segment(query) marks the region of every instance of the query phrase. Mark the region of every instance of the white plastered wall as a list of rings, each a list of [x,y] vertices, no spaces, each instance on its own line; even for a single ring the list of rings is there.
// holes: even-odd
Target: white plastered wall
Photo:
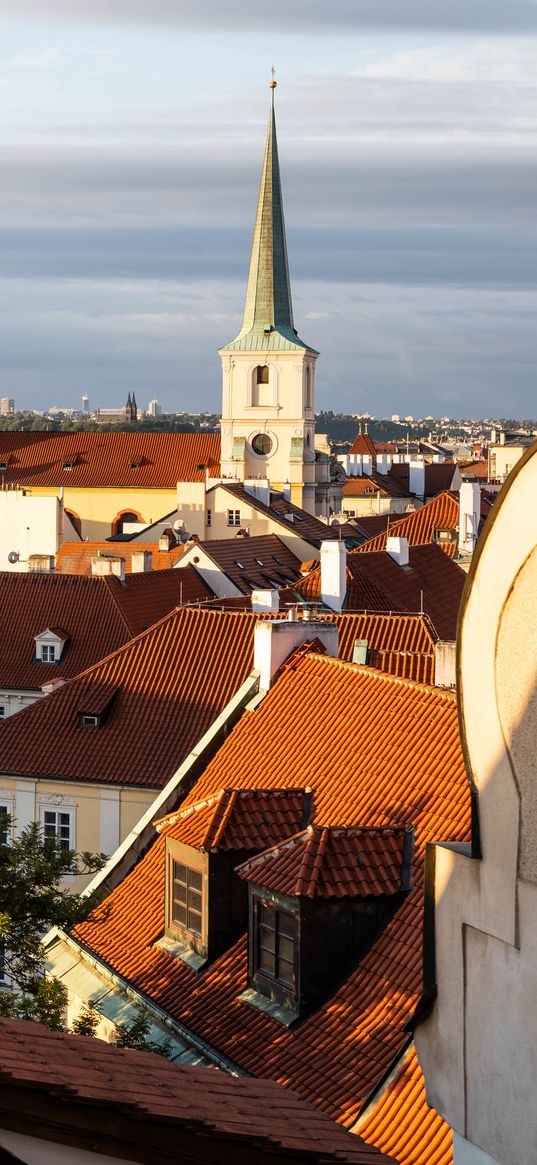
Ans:
[[[473,1147],[502,1165],[535,1165],[537,1158],[537,1006],[537,788],[535,764],[537,737],[537,526],[534,501],[537,489],[537,449],[528,451],[502,493],[478,547],[463,600],[458,653],[458,683],[462,736],[467,765],[478,794],[482,859],[473,859],[442,846],[435,846],[435,923],[437,999],[430,1018],[416,1030],[416,1044],[426,1080],[428,1099],[458,1132],[457,1163],[471,1165]]]

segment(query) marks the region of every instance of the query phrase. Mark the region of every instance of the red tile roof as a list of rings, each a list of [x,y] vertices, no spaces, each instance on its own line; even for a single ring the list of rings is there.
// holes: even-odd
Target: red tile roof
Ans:
[[[265,505],[246,490],[243,485],[224,481],[217,488],[224,488],[236,502],[242,502],[275,521],[279,521],[285,530],[291,530],[299,537],[319,548],[322,541],[349,537],[355,545],[356,530],[347,523],[329,526],[316,517],[285,499],[282,493],[270,491],[270,506]],[[292,520],[287,516],[292,515]]]
[[[374,469],[370,473],[354,477],[348,477],[343,486],[343,499],[373,495],[379,493],[383,496],[402,497],[408,497],[408,489],[404,487],[391,473],[383,474]]]
[[[205,481],[205,466],[209,466],[213,477],[219,474],[220,435],[216,433],[119,432],[98,430],[66,433],[34,432],[0,432],[0,459],[8,465],[2,472],[3,482],[30,486],[60,486],[96,488],[174,489],[178,481]]]
[[[375,444],[367,432],[363,434],[360,430],[350,451],[351,454],[368,455],[372,457],[373,467],[376,463],[377,449]]]
[[[247,677],[252,667],[254,616],[250,614],[179,608],[148,630],[48,696],[0,723],[0,771],[77,780],[161,788],[169,779]],[[79,726],[79,709],[89,712],[103,689],[117,691],[104,725],[96,731]],[[61,575],[53,581],[72,586],[74,579]],[[91,580],[77,580],[88,586]]]
[[[307,829],[286,841],[281,836],[279,844],[239,866],[237,872],[244,879],[278,893],[295,896],[331,898],[347,896],[358,897],[394,894],[402,889],[408,889],[408,883],[404,885],[404,871],[405,845],[412,833],[405,827],[390,829],[365,829],[342,826],[332,827],[310,825]]]
[[[181,1158],[202,1165],[238,1160],[247,1165],[256,1165],[261,1159],[270,1162],[290,1161],[323,1165],[345,1162],[355,1165],[396,1165],[392,1160],[329,1121],[324,1115],[290,1091],[268,1081],[234,1078],[222,1072],[171,1063],[157,1055],[118,1048],[94,1038],[63,1033],[28,1021],[0,1019],[0,1115],[2,1127],[65,1144],[82,1144],[98,1152],[120,1152],[118,1156],[159,1163]],[[28,1124],[28,1110],[32,1113],[31,1128]],[[177,1158],[172,1150],[179,1145]]]
[[[156,823],[157,831],[191,846],[204,851],[261,849],[292,834],[303,825],[305,817],[309,817],[308,791],[304,789],[257,789],[239,790],[227,788],[221,790],[214,796],[167,816]]]
[[[199,542],[205,552],[210,555],[220,569],[243,594],[250,594],[255,589],[278,589],[301,578],[300,559],[274,534],[249,537],[245,536]],[[196,551],[194,547],[189,556],[191,564],[196,565]]]
[[[453,1135],[450,1127],[435,1110],[427,1104],[424,1079],[417,1059],[415,1050],[412,1046],[405,1054],[395,1074],[372,1105],[357,1122],[356,1129],[369,1143],[388,1153],[393,1154],[400,1165],[453,1165]]]
[[[457,470],[457,465],[453,462],[446,461],[441,463],[425,463],[425,496],[429,498],[443,491],[450,490]],[[393,463],[390,474],[399,483],[407,494],[409,491],[409,478],[410,474],[409,463]]]
[[[427,840],[467,840],[470,830],[470,796],[459,739],[456,702],[454,694],[401,680],[310,652],[292,659],[256,710],[245,712],[184,803],[184,807],[214,795],[222,787],[275,789],[308,784],[314,789],[315,824],[390,828],[402,824],[415,826],[414,889],[340,988],[312,1015],[289,1030],[240,998],[247,984],[246,940],[244,936],[200,975],[157,945],[164,926],[164,837],[159,837],[145,856],[93,916],[76,929],[81,941],[159,1006],[252,1075],[274,1079],[296,1089],[341,1123],[350,1126],[407,1041],[405,1030],[422,993],[423,856]]]
[[[458,496],[448,492],[442,492],[421,507],[405,515],[387,515],[382,519],[385,528],[381,531],[375,530],[372,538],[356,549],[362,553],[369,553],[385,549],[388,536],[406,537],[411,547],[434,542],[438,531],[443,530],[457,531],[459,524],[459,503]],[[454,557],[457,550],[457,539],[452,543],[440,543],[442,550],[450,557]],[[368,531],[367,520],[358,519],[359,525]]]
[[[455,638],[459,605],[466,577],[465,572],[433,543],[409,547],[409,568],[401,568],[385,550],[363,554],[361,546],[347,556],[347,584],[346,607],[349,611],[370,610],[378,612],[423,612],[428,616],[437,637],[450,640]],[[321,568],[316,568],[293,588],[307,602],[316,602],[321,600]]]
[[[66,541],[61,546],[56,559],[55,567],[56,573],[92,576],[92,559],[103,555],[125,558],[125,573],[132,572],[132,554],[147,551],[152,554],[152,570],[160,570],[172,568],[184,552],[184,544],[179,544],[168,551],[160,551],[158,543],[126,541],[115,543],[105,541],[97,542],[77,541],[70,542]]]

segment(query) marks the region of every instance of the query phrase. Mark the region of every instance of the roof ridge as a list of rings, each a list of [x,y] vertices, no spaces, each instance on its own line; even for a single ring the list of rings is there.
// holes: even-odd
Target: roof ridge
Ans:
[[[420,689],[442,698],[449,698],[449,702],[456,702],[456,693],[448,689],[439,688],[429,684],[403,676],[397,676],[368,665],[360,665],[358,669],[352,662],[328,655],[310,651],[299,655],[295,652],[296,667],[304,666],[304,662],[313,660],[344,669],[348,669],[361,676],[367,675],[381,682],[388,682],[395,685],[415,689]]]
[[[114,592],[114,588],[112,584],[114,576],[103,576],[100,581],[104,583],[113,603],[121,617],[125,626],[132,638],[133,634],[133,629],[132,625],[129,621],[126,614],[119,601],[119,597]],[[120,582],[118,586],[122,586]]]
[[[203,843],[203,848],[210,849],[217,847],[218,843],[222,836],[233,812],[237,799],[238,790],[232,788],[230,789],[224,789],[218,801],[218,805],[220,809],[219,819],[217,821],[217,813],[214,814],[208,827],[207,833]]]

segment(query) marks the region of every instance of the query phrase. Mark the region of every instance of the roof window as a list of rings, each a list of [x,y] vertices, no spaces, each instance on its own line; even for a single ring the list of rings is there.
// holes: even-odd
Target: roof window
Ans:
[[[245,568],[243,563],[238,560],[235,559],[234,561],[237,566],[239,569],[244,570]]]
[[[34,637],[35,647],[35,658],[38,662],[49,664],[58,663],[61,659],[67,645],[69,637],[66,631],[58,627],[47,628],[38,635]]]
[[[86,728],[96,728],[100,727],[100,717],[97,715],[82,713],[80,715],[80,726]]]

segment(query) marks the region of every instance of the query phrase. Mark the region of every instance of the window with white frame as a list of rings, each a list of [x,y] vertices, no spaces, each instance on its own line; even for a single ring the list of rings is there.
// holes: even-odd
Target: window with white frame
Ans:
[[[74,809],[41,805],[40,810],[40,817],[42,833],[45,841],[57,839],[64,850],[71,850],[75,849],[74,840]]]
[[[240,509],[228,509],[227,514],[227,525],[233,527],[240,527],[241,523],[241,514]]]
[[[40,657],[43,662],[47,663],[51,663],[56,662],[55,646],[51,644],[40,644]]]
[[[2,719],[6,717],[8,713],[8,712],[7,708],[5,704],[0,704],[0,719]]]
[[[212,513],[211,508],[207,509],[206,518],[206,524],[209,528],[212,524]]]

